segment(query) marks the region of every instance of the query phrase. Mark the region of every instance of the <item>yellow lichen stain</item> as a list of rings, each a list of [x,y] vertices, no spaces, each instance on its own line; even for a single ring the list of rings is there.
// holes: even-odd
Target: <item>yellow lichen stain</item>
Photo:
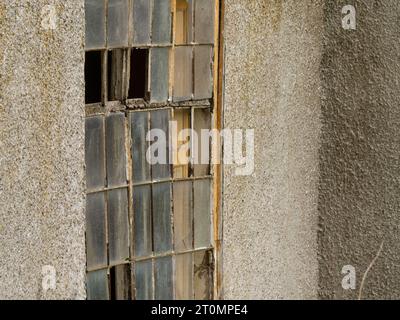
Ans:
[[[261,16],[268,17],[273,31],[275,32],[278,31],[281,23],[283,10],[283,5],[282,0],[267,0],[269,1],[265,1],[263,5],[261,5]]]

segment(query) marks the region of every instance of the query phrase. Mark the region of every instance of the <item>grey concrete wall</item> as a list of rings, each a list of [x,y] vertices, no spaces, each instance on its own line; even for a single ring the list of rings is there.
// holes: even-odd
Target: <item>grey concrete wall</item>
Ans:
[[[9,0],[0,2],[0,293],[0,299],[68,299],[85,298],[84,187],[84,96],[83,61],[84,17],[83,0],[66,1],[60,0]],[[42,287],[42,268],[47,264],[56,269],[56,289],[45,292]],[[54,6],[46,9],[45,5]]]
[[[399,179],[400,139],[400,41],[400,2],[395,0],[367,1],[327,1],[324,16],[324,53],[322,65],[323,100],[322,107],[322,145],[320,157],[320,170],[319,205],[321,230],[319,234],[320,294],[321,298],[357,298],[361,280],[365,271],[376,255],[383,241],[383,250],[366,278],[363,298],[400,298],[400,243],[399,238],[400,214]],[[341,7],[350,3],[355,5],[357,14],[357,26],[355,31],[346,31],[341,28]],[[356,268],[357,290],[344,291],[341,286],[342,277],[341,272],[343,265],[352,265]]]
[[[226,2],[226,20],[225,42],[226,47],[224,123],[225,128],[255,128],[255,171],[252,176],[242,177],[235,176],[232,167],[225,167],[223,205],[224,236],[223,253],[224,298],[229,299],[247,299],[316,298],[318,293],[317,229],[318,219],[317,207],[318,197],[318,156],[320,125],[320,62],[322,54],[322,31],[323,7],[321,1],[307,1],[233,0]]]

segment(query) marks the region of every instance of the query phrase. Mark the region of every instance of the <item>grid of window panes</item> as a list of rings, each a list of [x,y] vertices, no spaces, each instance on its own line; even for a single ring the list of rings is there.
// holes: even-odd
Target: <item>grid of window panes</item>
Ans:
[[[86,92],[86,160],[87,182],[86,227],[87,265],[87,299],[212,299],[214,286],[213,273],[214,265],[212,203],[212,175],[210,163],[179,163],[178,147],[186,143],[192,146],[190,157],[200,156],[200,148],[210,144],[210,140],[197,143],[190,137],[173,137],[169,124],[171,120],[177,121],[177,132],[183,129],[193,129],[200,135],[200,129],[212,129],[215,0],[85,0],[86,22],[86,53],[85,70]],[[166,140],[177,139],[178,149],[166,151],[175,162],[168,164],[152,164],[145,157],[151,143],[145,138],[150,129],[162,129],[166,134]]]

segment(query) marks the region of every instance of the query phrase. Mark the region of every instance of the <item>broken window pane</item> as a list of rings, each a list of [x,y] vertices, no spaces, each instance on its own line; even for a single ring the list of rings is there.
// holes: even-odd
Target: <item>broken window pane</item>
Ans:
[[[194,255],[194,300],[212,300],[213,272],[212,253],[209,251],[203,251],[199,252],[195,252]]]
[[[85,53],[85,104],[98,103],[102,103],[102,51],[91,51]]]
[[[129,257],[129,230],[128,207],[128,193],[127,189],[116,189],[108,192],[108,221],[109,243],[109,256],[110,264],[116,264],[125,262]]]
[[[187,44],[192,42],[193,38],[193,26],[192,28],[193,22],[193,4],[192,0],[176,0],[176,25],[175,44]]]
[[[104,121],[102,116],[94,116],[86,119],[85,124],[85,129],[86,133],[85,138],[85,151],[86,173],[86,182],[88,190],[99,189],[105,186],[105,162],[104,153],[105,149],[104,142]]]
[[[151,48],[151,69],[150,96],[151,102],[163,102],[167,101],[168,97],[169,87],[169,48]]]
[[[194,99],[198,100],[203,99],[208,99],[212,97],[212,46],[196,46],[194,50],[194,61],[195,59],[194,68],[194,75],[195,79],[194,84]]]
[[[210,201],[211,194],[210,185],[210,180],[202,180],[194,181],[194,241],[194,245],[195,249],[200,248],[209,247],[211,243],[211,219],[210,210],[211,212]]]
[[[109,300],[110,295],[109,294],[108,280],[107,269],[87,273],[87,300]]]
[[[96,268],[107,267],[107,256],[106,233],[105,206],[105,197],[104,193],[87,194],[86,211],[86,236],[87,258],[87,268],[90,270]]]
[[[85,7],[86,29],[86,49],[97,49],[104,48],[106,44],[105,43],[105,0],[85,0]]]
[[[133,181],[135,183],[147,181],[150,181],[150,164],[146,157],[146,153],[148,149],[149,144],[146,139],[146,136],[149,130],[149,112],[131,112],[130,117],[131,131],[132,147],[131,153],[132,151]]]
[[[108,0],[108,5],[107,28],[107,43],[108,47],[124,47],[128,45],[128,25],[129,15],[128,0]]]
[[[171,15],[170,0],[153,0],[152,37],[152,44],[167,44],[171,42]]]
[[[168,252],[172,250],[172,238],[171,234],[172,230],[171,223],[171,183],[158,183],[153,185],[152,199],[153,205],[153,233],[154,251],[156,254]]]
[[[163,141],[158,141],[157,139],[161,139],[161,137],[157,137],[155,141],[151,142],[153,149],[158,149],[151,153],[153,157],[158,157],[153,161],[157,160],[159,162],[152,165],[152,176],[153,180],[158,180],[168,178],[171,176],[171,170],[169,162],[169,128],[170,110],[157,110],[151,112],[151,130],[158,129],[160,134],[164,135],[165,139],[165,146]]]
[[[194,118],[194,125],[193,130],[197,133],[198,137],[197,145],[193,146],[194,159],[196,159],[197,164],[194,164],[194,176],[198,177],[202,176],[206,176],[210,174],[211,147],[211,138],[209,133],[202,135],[202,130],[210,130],[211,126],[211,113],[209,108],[196,108],[193,110]]]
[[[175,56],[174,60],[175,66],[174,76],[173,97],[174,101],[190,100],[192,98],[193,86],[193,48],[190,46],[175,47]]]
[[[150,0],[134,0],[133,3],[133,43],[138,45],[149,44],[150,42]]]
[[[146,261],[140,261],[135,264],[135,278],[136,296],[136,300],[153,300],[153,293],[152,276],[153,272],[152,267],[152,263],[151,259]]]
[[[148,49],[131,49],[130,70],[130,75],[128,97],[129,99],[142,98],[142,99],[146,97],[147,89],[146,82],[147,84],[148,70]]]
[[[124,99],[124,90],[125,86],[123,81],[124,63],[124,59],[126,52],[125,50],[118,49],[112,50],[108,52],[108,101],[119,101]]]
[[[149,256],[152,252],[152,231],[151,208],[151,189],[150,185],[146,185],[142,186],[134,187],[133,192],[134,229],[135,230],[134,234],[135,242],[134,246],[135,252],[135,257]]]
[[[193,300],[193,264],[192,260],[193,254],[188,252],[187,254],[177,255],[175,263],[176,289],[176,300]]]
[[[110,271],[111,293],[111,300],[127,300],[131,299],[131,284],[130,277],[131,279],[130,270],[130,264],[122,265],[113,267]]]
[[[155,260],[155,300],[173,300],[173,293],[172,270],[172,257],[164,257]]]
[[[173,186],[174,212],[174,225],[175,247],[175,251],[180,251],[189,250],[193,248],[193,231],[192,190],[192,181],[184,181],[182,182],[175,182]]]
[[[116,186],[125,185],[127,180],[126,175],[126,161],[125,138],[125,115],[122,113],[116,113],[109,115],[106,119],[106,139],[107,161],[107,179],[109,187]]]
[[[177,128],[176,137],[174,137],[174,148],[173,152],[174,178],[184,178],[189,177],[190,161],[190,136],[186,135],[188,133],[181,130],[187,130],[191,128],[191,116],[190,109],[174,109],[174,121],[176,122]]]
[[[214,43],[214,26],[215,4],[215,0],[195,0],[195,42],[203,44],[210,44]]]

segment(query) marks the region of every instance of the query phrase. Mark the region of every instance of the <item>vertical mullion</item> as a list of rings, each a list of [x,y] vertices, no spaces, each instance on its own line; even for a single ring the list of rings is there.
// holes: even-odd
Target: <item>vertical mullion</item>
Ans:
[[[103,106],[108,100],[108,52],[107,50],[103,50],[102,53],[102,60],[101,58],[102,64],[102,84],[101,88],[102,92],[102,100]]]
[[[130,269],[130,275],[131,279],[130,283],[131,289],[131,299],[134,300],[136,291],[135,289],[136,285],[135,274],[135,268],[136,266],[133,258],[134,256],[134,248],[135,244],[134,239],[134,222],[133,201],[133,197],[132,158],[132,149],[131,126],[129,114],[126,115],[125,122],[125,127],[126,147],[125,149],[127,153],[127,168],[128,190],[128,206],[129,228],[129,237]]]

